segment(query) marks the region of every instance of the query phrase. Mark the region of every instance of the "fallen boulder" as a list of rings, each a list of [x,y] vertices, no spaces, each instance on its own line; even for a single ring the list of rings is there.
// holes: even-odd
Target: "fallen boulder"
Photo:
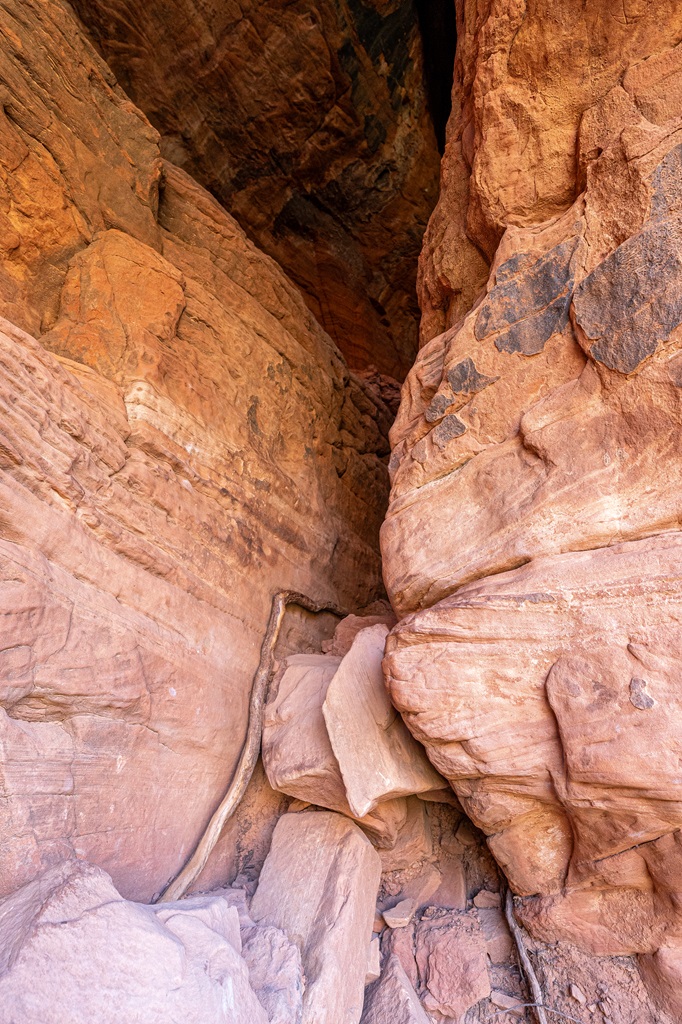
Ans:
[[[389,698],[382,669],[385,643],[389,631],[386,625],[378,624],[362,630],[357,634],[348,653],[342,659],[327,688],[322,710],[330,742],[339,765],[348,802],[354,815],[360,819],[383,800],[426,792],[443,786],[443,779],[430,764],[422,747],[413,738]]]
[[[418,997],[397,956],[391,955],[388,959],[381,978],[368,989],[362,1020],[362,1024],[429,1024],[429,1019],[419,1001]]]
[[[302,1024],[358,1024],[362,1013],[368,953],[381,870],[379,856],[361,830],[344,816],[329,811],[287,813],[278,821],[251,908],[251,914],[257,923],[271,925],[281,929],[300,949],[305,977]]]
[[[328,655],[305,654],[289,656],[273,682],[270,696],[264,715],[262,746],[263,762],[271,787],[303,801],[337,811],[357,820],[379,849],[392,849],[408,817],[408,805],[404,798],[387,799],[362,816],[356,816],[349,804],[341,771],[329,738],[323,714],[323,706],[329,686],[342,660]]]

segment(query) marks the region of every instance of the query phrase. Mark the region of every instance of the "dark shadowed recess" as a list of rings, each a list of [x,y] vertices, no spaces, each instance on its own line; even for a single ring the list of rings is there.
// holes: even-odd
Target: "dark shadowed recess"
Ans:
[[[425,73],[429,107],[440,153],[444,152],[446,127],[451,108],[451,96],[456,45],[456,16],[454,0],[416,0],[416,5],[423,46]]]
[[[439,153],[431,113],[436,113],[443,139],[453,69],[443,42],[454,52],[454,24],[448,25],[447,12],[455,0],[320,0],[146,0],[70,0],[122,86],[159,132],[162,157],[194,176],[233,215],[252,241],[277,262],[301,291],[311,311],[338,346],[351,369],[403,380],[412,365],[418,345],[417,263],[424,231],[438,195]],[[424,74],[420,19],[429,47],[429,102]]]

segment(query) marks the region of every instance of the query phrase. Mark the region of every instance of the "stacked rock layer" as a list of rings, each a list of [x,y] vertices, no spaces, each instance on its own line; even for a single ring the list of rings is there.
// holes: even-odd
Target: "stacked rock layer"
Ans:
[[[564,5],[555,18],[544,4],[464,4],[460,5],[459,71],[440,201],[422,256],[425,343],[404,388],[401,409],[392,433],[392,494],[383,534],[384,576],[400,621],[388,640],[386,666],[392,698],[438,770],[450,780],[471,819],[488,835],[488,844],[521,900],[519,911],[536,938],[569,941],[596,955],[641,953],[649,982],[673,1015],[681,1013],[682,919],[679,912],[680,718],[682,535],[679,531],[682,487],[682,51],[682,20],[675,4],[651,3],[634,20],[607,19],[606,5]],[[596,77],[581,41],[595,34],[602,60]],[[580,71],[567,75],[561,54],[576,45]]]

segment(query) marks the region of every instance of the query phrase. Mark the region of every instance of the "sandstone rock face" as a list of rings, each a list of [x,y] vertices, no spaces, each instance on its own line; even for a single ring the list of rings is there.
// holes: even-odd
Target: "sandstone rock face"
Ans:
[[[312,654],[289,656],[273,682],[263,721],[263,763],[272,787],[297,799],[346,814],[358,821],[381,849],[394,849],[399,833],[409,839],[409,806],[403,797],[434,789],[443,783],[389,701],[382,671],[382,660],[388,628],[379,624],[358,631],[345,657]]]
[[[0,311],[5,317],[0,334],[1,466],[0,497],[3,641],[0,656],[1,713],[0,894],[9,893],[51,864],[73,854],[106,868],[125,897],[149,900],[183,864],[226,788],[245,734],[248,696],[274,592],[286,586],[355,610],[381,595],[377,537],[386,489],[383,456],[390,413],[349,370],[284,274],[247,240],[233,219],[185,173],[161,160],[156,132],[125,97],[86,40],[67,4],[2,0],[0,66],[2,141],[0,148]]]
[[[386,586],[401,620],[389,638],[385,665],[392,699],[437,769],[448,778],[520,897],[518,913],[537,938],[569,941],[594,955],[645,953],[650,989],[670,1012],[678,988],[680,807],[678,789],[681,556],[678,497],[682,491],[682,304],[678,298],[682,252],[682,57],[679,4],[647,4],[636,19],[611,24],[605,4],[563,7],[560,20],[545,3],[505,5],[460,3],[459,73],[444,165],[443,195],[423,255],[426,343],[407,381],[392,438],[392,497],[382,537]],[[578,40],[593,38],[595,25],[599,73],[565,75],[567,47],[574,67],[594,67]],[[467,257],[467,244],[490,260],[490,271]],[[451,248],[461,262],[444,269]]]
[[[55,867],[0,902],[0,1020],[5,1024],[83,1024],[141,1020],[154,1024],[163,1024],[171,1019],[200,1023],[208,1019],[227,1024],[267,1024],[269,1017],[250,987],[248,967],[242,957],[238,911],[218,895],[186,907],[167,905],[162,915],[122,899],[103,870],[69,863]]]
[[[402,380],[416,351],[418,311],[414,291],[417,258],[424,228],[436,198],[439,154],[426,107],[421,48],[413,0],[324,0],[313,7],[301,0],[231,2],[182,0],[169,18],[164,0],[79,0],[74,4],[126,91],[162,134],[162,152],[213,192],[259,245],[281,265],[302,290],[314,314],[355,367],[372,366]]]
[[[467,313],[484,287],[500,239],[507,227],[534,225],[563,213],[585,186],[587,159],[597,154],[596,146],[587,154],[579,148],[579,133],[611,90],[625,89],[651,124],[661,125],[674,115],[679,96],[670,49],[681,38],[682,14],[675,0],[659,0],[627,6],[622,17],[614,16],[612,0],[597,0],[587,8],[578,0],[562,3],[560,15],[550,0],[499,3],[495,0],[457,0],[457,50],[452,102],[438,204],[429,224],[420,258],[419,289],[423,343],[456,324]]]
[[[310,812],[284,815],[275,828],[271,850],[265,863],[251,909],[254,920],[280,928],[300,949],[306,981],[303,1003],[302,1024],[358,1024],[362,1013],[365,980],[375,903],[381,871],[379,856],[359,828],[345,817],[331,812]]]
[[[356,637],[348,654],[342,659],[327,688],[322,710],[328,735],[341,772],[348,802],[354,815],[361,818],[375,808],[377,804],[388,799],[416,794],[438,787],[443,780],[431,767],[422,749],[414,740],[391,704],[385,686],[382,665],[387,630],[386,626],[378,625],[361,631]]]
[[[340,663],[340,659],[325,655],[295,655],[287,659],[281,675],[273,681],[271,693],[264,715],[263,734],[263,762],[272,787],[298,799],[344,812],[350,812],[339,768],[332,750],[322,713],[322,707],[329,684]]]

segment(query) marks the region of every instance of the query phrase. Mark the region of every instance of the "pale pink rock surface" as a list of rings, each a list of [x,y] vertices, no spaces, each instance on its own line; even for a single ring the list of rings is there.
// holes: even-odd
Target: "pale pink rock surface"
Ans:
[[[393,699],[435,763],[450,780],[472,819],[490,836],[489,845],[519,894],[546,896],[523,906],[524,919],[547,941],[552,934],[585,944],[597,953],[653,952],[674,913],[674,866],[681,862],[674,840],[663,850],[664,837],[671,841],[682,821],[670,758],[681,745],[677,687],[682,645],[682,538],[672,533],[589,552],[534,559],[528,566],[472,584],[433,608],[403,620],[391,637],[386,662]],[[634,833],[644,846],[628,852]],[[651,593],[665,593],[665,600],[651,601]]]
[[[269,1024],[295,1024],[302,1018],[304,981],[300,952],[297,946],[285,936],[281,929],[266,925],[243,925],[241,929],[242,945],[242,955],[248,967],[250,984],[267,1014]]]
[[[250,985],[267,1014],[269,1024],[290,1024],[301,1019],[304,980],[299,949],[281,930],[270,925],[256,924],[249,911],[245,891],[235,888],[222,888],[216,891],[189,896],[178,901],[153,905],[150,909],[173,931],[181,929],[186,918],[190,917],[198,919],[227,936],[236,949],[240,951],[248,968]]]
[[[340,663],[340,658],[327,655],[303,654],[290,656],[277,678],[273,681],[263,721],[262,756],[269,782],[273,787],[298,799],[344,812],[349,811],[339,767],[332,750],[322,712],[326,691]]]
[[[362,1018],[362,1024],[429,1024],[429,1019],[422,1007],[418,997],[398,958],[394,955],[389,955],[380,979],[367,992]]]
[[[283,815],[275,828],[271,850],[265,863],[250,909],[256,923],[273,925],[282,930],[301,952],[305,979],[302,1024],[357,1024],[362,1013],[368,952],[381,869],[378,855],[356,824],[339,814],[323,811]]]
[[[328,686],[322,709],[328,735],[341,772],[348,802],[354,815],[361,819],[383,800],[416,794],[436,788],[442,783],[442,779],[429,763],[422,747],[416,743],[390,701],[381,667],[388,628],[379,624],[362,630],[356,636],[349,651],[342,660]]]
[[[3,183],[0,315],[8,318],[0,336],[0,519],[0,603],[4,627],[0,666],[5,800],[0,810],[0,895],[10,892],[65,856],[77,856],[105,867],[125,897],[150,900],[184,864],[226,789],[246,732],[249,693],[274,593],[288,587],[351,609],[365,607],[382,594],[377,536],[387,494],[385,433],[391,415],[353,375],[280,268],[251,244],[229,214],[187,175],[161,159],[158,134],[124,94],[65,2],[7,0],[1,9],[0,82],[16,107],[0,112],[0,179]]]
[[[370,984],[379,978],[381,973],[381,943],[378,935],[372,938],[370,943],[368,957],[367,971],[365,979],[365,985]]]
[[[503,912],[499,907],[490,907],[476,910],[486,942],[487,951],[492,964],[501,964],[508,960],[513,954],[514,946],[512,937]]]
[[[273,682],[264,713],[262,747],[263,763],[271,786],[302,801],[337,811],[357,820],[380,848],[391,849],[395,846],[400,833],[408,818],[408,804],[404,798],[396,797],[374,806],[364,816],[355,816],[347,798],[345,783],[327,731],[323,708],[328,690],[342,659],[331,655],[301,654],[288,657]],[[354,731],[361,728],[361,721],[357,718],[353,725]]]
[[[322,646],[323,652],[336,656],[343,657],[349,652],[358,633],[367,628],[377,625],[385,625],[389,631],[396,623],[396,618],[386,601],[386,611],[359,615],[353,614],[346,616],[339,622],[331,639],[323,642]],[[379,601],[374,604],[379,606]]]
[[[382,953],[386,959],[395,955],[399,961],[412,986],[416,989],[420,983],[420,979],[415,958],[415,944],[416,924],[413,920],[406,928],[393,930],[386,927],[381,937]]]
[[[417,901],[413,898],[405,898],[393,906],[383,910],[383,917],[385,922],[388,927],[394,929],[406,927],[412,919],[417,908]]]
[[[69,862],[53,868],[0,902],[0,1021],[4,1024],[111,1024],[139,1020],[149,1024],[166,1024],[173,1019],[188,1024],[203,1024],[207,1020],[229,1024],[268,1024],[268,1016],[251,988],[248,968],[241,954],[238,911],[218,895],[193,902],[186,910],[176,904],[161,911],[123,900],[103,870],[81,863]]]

